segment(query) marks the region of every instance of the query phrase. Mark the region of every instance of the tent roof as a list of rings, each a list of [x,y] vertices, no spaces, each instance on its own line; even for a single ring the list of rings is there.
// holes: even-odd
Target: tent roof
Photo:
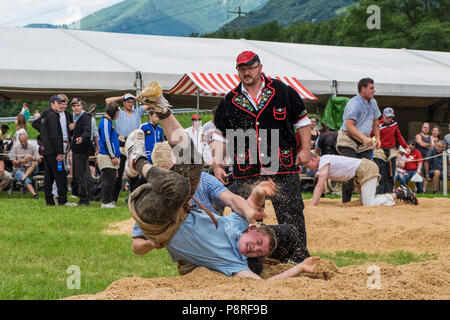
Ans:
[[[66,90],[73,89],[79,92],[97,90],[98,94],[107,92],[135,90],[136,72],[140,72],[145,85],[156,79],[166,91],[171,88],[188,72],[235,74],[235,58],[241,51],[250,50],[257,52],[261,59],[265,74],[294,77],[315,95],[328,95],[332,93],[332,81],[337,80],[337,93],[343,95],[353,95],[357,93],[356,84],[363,76],[375,79],[377,95],[407,97],[450,97],[450,53],[400,49],[359,48],[285,43],[259,41],[157,36],[56,29],[0,28],[0,42],[2,46],[0,53],[0,93],[9,95],[18,94],[25,96],[33,91]]]
[[[238,86],[240,82],[238,75],[234,74],[233,75],[216,73],[191,72],[191,73],[186,74],[179,80],[175,86],[168,91],[169,94],[188,95],[197,95],[197,91],[200,96],[224,96],[231,90]],[[298,92],[302,99],[317,100],[317,98],[312,94],[294,77],[286,77],[273,76],[272,78],[278,79],[291,87]]]

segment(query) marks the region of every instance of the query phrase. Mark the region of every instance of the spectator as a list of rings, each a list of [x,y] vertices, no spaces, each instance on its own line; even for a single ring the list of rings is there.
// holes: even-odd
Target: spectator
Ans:
[[[6,123],[1,125],[0,138],[0,161],[3,161],[3,165],[6,171],[7,169],[12,170],[12,165],[11,161],[4,156],[7,152],[11,150],[12,140],[11,136],[7,133],[9,129],[9,127]]]
[[[408,147],[399,130],[397,123],[393,120],[395,116],[392,108],[385,108],[383,111],[383,117],[380,123],[379,128],[381,144],[381,147],[374,150],[373,155],[373,161],[377,164],[381,177],[375,194],[385,194],[391,192],[394,188],[394,176],[396,165],[396,152],[395,147],[397,143],[405,149]]]
[[[427,182],[432,182],[432,186],[433,190],[432,193],[434,194],[439,191],[439,180],[443,180],[443,160],[442,153],[445,147],[445,143],[441,140],[439,140],[432,149],[427,152],[426,158],[433,157],[433,158],[425,160],[424,167],[425,165],[425,175]]]
[[[22,193],[24,194],[27,189],[36,200],[38,197],[33,187],[31,178],[39,172],[38,168],[38,164],[40,157],[36,147],[28,143],[28,136],[24,133],[19,134],[19,144],[14,146],[12,150],[11,158],[13,165],[13,173],[14,177],[22,187]]]
[[[316,131],[317,118],[313,116],[310,116],[311,124],[311,149],[314,149],[315,144],[318,139],[319,139],[320,133],[317,129]]]
[[[159,122],[159,117],[157,113],[150,109],[149,114],[149,121],[141,126],[141,130],[145,132],[145,148],[147,157],[150,163],[152,163],[152,152],[156,143],[165,141],[163,132],[162,127],[158,126]]]
[[[5,165],[3,160],[0,160],[0,192],[2,191],[7,187],[8,187],[11,181],[12,177],[11,173],[5,170]]]
[[[409,140],[408,145],[409,153],[405,154],[405,163],[404,168],[406,172],[406,176],[404,179],[400,178],[400,184],[407,185],[409,180],[416,174],[421,175],[423,163],[423,159],[421,153],[417,149],[417,142],[414,140]],[[417,182],[416,185],[417,193],[423,193],[423,182]]]
[[[41,137],[39,134],[36,139],[38,146],[38,152],[40,156],[39,163],[38,165],[39,171],[44,171],[44,163],[43,161],[44,149]]]
[[[113,192],[115,187],[115,183],[117,176],[117,171],[119,167],[119,162],[122,161],[118,137],[112,121],[117,119],[119,115],[119,105],[113,101],[107,103],[105,114],[99,123],[99,147],[100,145],[99,153],[97,157],[98,164],[101,171],[102,189],[102,203],[101,208],[116,208],[116,206],[113,202],[114,200],[114,196]]]
[[[381,115],[376,101],[374,98],[375,88],[373,79],[367,78],[362,78],[358,84],[358,95],[349,100],[345,107],[343,117],[343,123],[338,133],[338,137],[336,147],[337,151],[343,156],[358,158],[363,158],[370,159],[374,148],[374,144],[370,136],[371,130],[376,140],[375,146],[377,149],[381,147],[379,128],[379,119]],[[342,203],[350,202],[354,187],[354,178],[342,183]]]
[[[67,201],[67,178],[65,170],[65,166],[63,160],[64,156],[63,137],[59,113],[60,111],[60,104],[62,100],[59,96],[55,95],[50,98],[50,107],[44,110],[41,117],[37,119],[39,124],[35,125],[36,119],[32,126],[39,127],[41,131],[41,137],[44,148],[44,187],[46,204],[50,206],[56,205],[52,192],[52,186],[55,181],[58,189],[58,196],[57,200],[59,205],[71,206],[76,205]]]
[[[199,153],[203,155],[203,133],[202,120],[200,115],[194,114],[191,119],[191,126],[185,129],[189,136],[193,142],[194,146],[197,150]]]
[[[96,105],[91,103],[91,107],[89,111],[88,111],[91,115],[91,146],[89,155],[92,156],[97,156],[99,151],[99,142],[98,144],[99,135],[97,126],[96,121],[96,115],[95,111],[96,109]],[[96,177],[96,161],[94,160],[89,160],[90,171],[92,176],[92,177]]]
[[[214,122],[214,118],[217,108],[217,106],[215,106],[212,110],[212,117],[210,121],[206,122],[203,126],[203,141],[206,141],[209,146],[212,142],[212,138],[215,132],[216,132],[216,128]]]
[[[73,122],[73,117],[71,113],[67,110],[67,106],[69,102],[69,100],[65,94],[57,94],[61,99],[59,116],[63,135],[64,149],[68,156],[63,160],[65,160],[66,168],[68,172],[67,187],[70,192],[71,186],[71,180],[73,176],[72,169],[72,154],[70,151],[70,141],[72,141],[70,127]],[[55,182],[53,189],[53,193],[56,198],[57,196],[57,187]]]
[[[117,133],[119,136],[119,142],[121,147],[125,146],[126,137],[134,130],[140,128],[141,122],[141,117],[148,108],[148,105],[142,105],[136,108],[134,106],[136,102],[136,98],[131,94],[127,93],[122,96],[105,98],[106,105],[112,102],[118,103],[120,100],[123,104],[123,109],[119,109],[119,113],[116,121],[115,121]],[[116,179],[113,191],[113,200],[116,204],[120,193],[122,189],[122,182],[124,170],[124,166],[126,161],[126,154],[124,149],[122,149],[118,171],[117,179]],[[130,184],[130,191],[133,191],[136,185],[138,178],[129,178]]]
[[[444,141],[446,143],[447,147],[447,151],[450,152],[450,122],[448,125],[448,132],[449,132],[446,136],[445,134]]]
[[[405,157],[406,152],[408,151],[401,146],[400,145],[396,152],[396,166],[394,178],[394,185],[397,180],[399,180],[401,185],[402,184],[406,185],[407,173],[405,169],[406,155]]]
[[[434,125],[431,131],[431,138],[433,146],[440,140],[440,127],[438,125]]]
[[[421,132],[415,136],[415,140],[417,143],[417,151],[418,149],[422,156],[422,158],[425,158],[427,153],[433,146],[432,140],[430,135],[429,134],[430,129],[430,125],[428,122],[424,122],[421,128]]]
[[[20,144],[19,137],[19,135],[23,133],[28,136],[26,129],[27,123],[24,115],[23,114],[19,114],[16,116],[15,123],[16,129],[14,134],[12,147],[13,147]]]
[[[77,190],[74,190],[79,198],[80,199],[78,205],[88,206],[90,202],[87,181],[87,173],[90,174],[89,167],[89,153],[91,146],[91,131],[92,123],[90,114],[84,111],[81,100],[77,98],[73,98],[70,104],[73,112],[74,126],[73,126],[71,147],[73,160],[73,177]]]
[[[315,153],[320,155],[320,156],[328,154],[332,154],[337,155],[336,145],[338,134],[338,132],[330,130],[323,133],[318,137],[320,138],[316,140],[316,148],[319,152],[320,153]]]
[[[21,114],[24,115],[24,116],[27,121],[30,117],[30,113],[29,108],[26,102],[25,101],[22,105],[22,107]]]

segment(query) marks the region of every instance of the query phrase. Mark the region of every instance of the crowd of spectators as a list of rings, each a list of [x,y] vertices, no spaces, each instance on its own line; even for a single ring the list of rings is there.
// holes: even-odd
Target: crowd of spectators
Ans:
[[[66,95],[60,94],[50,97],[50,106],[40,114],[36,109],[32,126],[39,132],[35,143],[30,143],[27,131],[27,122],[30,117],[29,106],[24,102],[21,113],[16,116],[14,133],[7,124],[1,124],[0,143],[0,192],[5,191],[10,195],[17,186],[22,194],[30,193],[35,200],[39,198],[33,178],[38,175],[43,176],[46,205],[89,205],[91,200],[101,200],[101,208],[116,208],[119,194],[124,188],[133,191],[137,183],[137,179],[124,179],[125,156],[124,147],[128,135],[135,129],[140,128],[146,133],[146,152],[150,162],[153,148],[156,143],[165,141],[164,133],[159,125],[159,116],[150,110],[148,116],[148,121],[141,124],[141,120],[148,108],[146,105],[136,107],[136,98],[130,94],[106,99],[106,113],[100,120],[98,126],[95,118],[95,105],[91,105],[88,111],[86,102],[74,97],[70,102]],[[422,193],[426,190],[428,182],[432,184],[432,193],[439,192],[439,181],[443,179],[443,163],[441,153],[450,146],[450,132],[442,140],[439,126],[431,126],[426,121],[414,139],[407,142],[407,146],[398,146],[394,163],[393,179],[403,185],[413,182],[416,193]],[[212,136],[216,129],[214,123],[214,107],[212,120],[202,125],[202,120],[199,114],[192,115],[191,126],[184,130],[190,135],[207,166],[212,160],[211,150]],[[329,154],[338,154],[336,147],[338,132],[330,129],[315,116],[311,116],[311,144],[307,147],[318,156]],[[71,199],[79,198],[78,203],[68,202],[67,192],[71,192]],[[301,172],[313,178],[315,173],[304,168]]]

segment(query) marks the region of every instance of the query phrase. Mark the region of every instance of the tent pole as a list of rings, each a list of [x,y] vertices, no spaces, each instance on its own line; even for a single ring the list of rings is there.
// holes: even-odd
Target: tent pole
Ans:
[[[136,71],[136,98],[139,95],[142,90],[142,76],[140,72],[141,71]],[[137,101],[135,101],[135,108],[138,108],[139,106],[139,102]]]
[[[332,80],[332,96],[333,98],[337,96],[337,82],[336,80]]]
[[[447,196],[447,178],[448,180],[447,174],[448,170],[447,169],[448,158],[447,155],[447,151],[445,151],[442,153],[443,161],[443,195],[446,196]]]
[[[201,89],[197,88],[197,117],[199,114],[199,100],[200,90]]]

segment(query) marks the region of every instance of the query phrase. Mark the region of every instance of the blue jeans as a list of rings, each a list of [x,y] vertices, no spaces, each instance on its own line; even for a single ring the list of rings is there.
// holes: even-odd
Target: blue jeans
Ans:
[[[401,185],[407,185],[409,180],[416,174],[416,171],[407,171],[407,176],[399,175],[397,176]],[[421,183],[416,183],[417,191],[419,193],[423,193],[423,182],[419,182]]]
[[[14,172],[14,177],[19,183],[25,187],[29,184],[32,183],[31,177],[37,174],[38,174],[39,170],[37,166],[34,171],[25,179],[23,183],[22,182],[22,177],[25,175],[25,171],[22,170],[18,170]]]

